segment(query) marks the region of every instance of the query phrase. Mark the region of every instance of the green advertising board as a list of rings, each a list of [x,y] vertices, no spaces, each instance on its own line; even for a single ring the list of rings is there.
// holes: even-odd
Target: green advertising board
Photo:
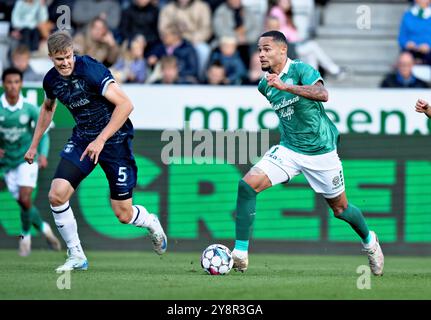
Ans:
[[[424,136],[406,136],[344,135],[339,150],[343,162],[347,196],[350,202],[361,208],[371,228],[376,231],[387,252],[412,254],[417,253],[431,254],[431,158],[431,140]],[[173,250],[201,248],[203,243],[219,241],[234,243],[234,218],[238,180],[250,169],[251,163],[239,165],[227,162],[217,164],[203,163],[198,159],[165,165],[161,158],[162,150],[168,142],[161,142],[161,131],[137,131],[133,145],[138,168],[138,184],[134,192],[134,203],[146,206],[149,211],[157,213],[166,229]],[[278,185],[259,194],[257,200],[257,213],[253,234],[253,245],[256,250],[285,250],[350,252],[359,250],[357,237],[346,223],[334,218],[322,197],[314,193],[302,175],[287,184]],[[81,184],[70,202],[77,220],[81,239],[89,249],[135,249],[150,248],[150,242],[143,239],[147,234],[141,229],[119,223],[109,206],[109,187],[102,170],[98,166]],[[46,220],[52,222],[47,196],[51,179],[59,159],[58,155],[72,130],[55,128],[51,133],[51,147],[48,170],[41,171],[35,201]],[[3,182],[0,182],[0,248],[16,248],[16,237],[20,231],[18,206],[8,192]],[[270,135],[270,145],[277,143],[279,136],[273,131]],[[194,142],[194,149],[199,142]]]

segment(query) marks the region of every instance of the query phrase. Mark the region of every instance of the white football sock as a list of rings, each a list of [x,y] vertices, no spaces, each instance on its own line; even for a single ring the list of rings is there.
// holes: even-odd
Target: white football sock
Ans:
[[[134,205],[132,206],[133,210],[133,215],[131,221],[128,223],[139,227],[143,227],[147,228],[152,232],[157,231],[160,227],[160,226],[157,222],[157,218],[152,214],[149,213],[146,208],[140,205]]]
[[[51,206],[53,216],[58,230],[65,242],[69,250],[71,255],[77,255],[83,258],[85,258],[84,252],[81,246],[78,234],[77,227],[76,219],[74,217],[73,212],[68,201],[64,204],[59,206]]]
[[[241,258],[239,259],[244,259],[248,257],[248,251],[238,250],[239,249],[234,249],[232,253],[234,253],[236,257]]]

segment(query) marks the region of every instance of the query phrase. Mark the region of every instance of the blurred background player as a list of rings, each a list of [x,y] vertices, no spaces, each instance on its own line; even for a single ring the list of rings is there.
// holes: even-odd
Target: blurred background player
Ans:
[[[239,181],[236,218],[236,240],[233,252],[234,268],[244,272],[248,266],[248,249],[250,232],[256,213],[256,197],[258,193],[275,185],[288,182],[302,172],[316,193],[322,194],[333,211],[336,218],[346,221],[361,238],[364,251],[367,253],[371,270],[374,275],[383,275],[384,257],[375,233],[369,230],[361,210],[349,203],[346,198],[342,164],[337,153],[339,134],[337,129],[326,114],[322,102],[328,101],[328,93],[323,85],[323,81],[318,71],[299,60],[290,60],[287,55],[287,41],[283,33],[275,30],[263,33],[258,42],[262,70],[267,72],[258,85],[258,91],[267,98],[280,120],[281,141],[279,145],[272,146],[260,161]]]
[[[134,133],[133,125],[128,117],[133,109],[132,103],[115,81],[110,71],[101,63],[88,56],[74,56],[72,36],[66,31],[60,31],[51,35],[48,40],[48,51],[54,66],[46,75],[43,82],[46,97],[43,103],[31,145],[25,156],[29,164],[33,162],[37,147],[55,112],[57,99],[67,106],[76,123],[71,137],[64,147],[48,196],[56,225],[68,248],[66,262],[55,270],[59,273],[74,270],[87,270],[88,262],[78,235],[77,224],[69,200],[82,180],[87,177],[99,162],[109,182],[112,209],[120,222],[126,224],[132,224],[138,227],[148,228],[156,252],[162,255],[167,249],[167,238],[156,215],[150,213],[141,205],[132,205],[133,189],[136,185],[137,175],[137,168],[131,146]]]
[[[22,233],[19,242],[19,254],[22,256],[28,256],[31,251],[31,237],[30,230],[32,225],[45,236],[48,243],[52,249],[57,250],[62,249],[60,243],[47,223],[43,221],[36,206],[32,202],[32,194],[37,182],[38,172],[39,168],[44,169],[47,165],[47,158],[49,147],[49,138],[47,132],[43,135],[38,151],[38,163],[28,164],[24,159],[24,154],[30,146],[34,125],[37,121],[39,113],[39,109],[35,106],[25,102],[21,92],[23,81],[23,76],[20,70],[13,68],[7,68],[2,75],[2,79],[4,92],[1,96],[0,101],[0,170],[5,172],[4,176],[9,191],[17,201],[21,209],[21,216]]]

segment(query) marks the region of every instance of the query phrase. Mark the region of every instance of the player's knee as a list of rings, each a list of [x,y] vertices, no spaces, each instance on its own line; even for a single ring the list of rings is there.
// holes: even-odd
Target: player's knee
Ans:
[[[338,204],[331,206],[331,208],[333,212],[335,217],[337,217],[341,215],[347,208],[347,204],[341,203],[342,204]]]
[[[48,194],[48,198],[51,205],[54,206],[59,206],[67,202],[67,199],[65,199],[64,195],[63,195],[58,191],[54,189],[51,189]]]
[[[25,210],[26,210],[30,209],[32,205],[31,200],[31,196],[29,195],[20,195],[18,201],[19,205]]]

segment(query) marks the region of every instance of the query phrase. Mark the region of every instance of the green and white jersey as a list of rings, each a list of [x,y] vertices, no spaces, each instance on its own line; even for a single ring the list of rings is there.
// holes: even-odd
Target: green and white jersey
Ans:
[[[39,113],[39,108],[24,101],[21,95],[16,105],[11,106],[6,99],[5,94],[0,97],[0,149],[3,149],[5,153],[3,158],[0,158],[0,171],[7,171],[15,168],[25,161],[24,156],[31,144],[34,126],[37,121]],[[43,154],[47,155],[47,150],[44,150]]]
[[[279,128],[281,135],[281,139],[280,144],[298,153],[310,155],[315,155],[327,153],[336,149],[339,134],[337,129],[326,114],[322,102],[315,101],[284,91],[268,86],[266,76],[259,81],[258,90],[267,98],[280,120]],[[279,76],[284,83],[294,85],[313,85],[319,81],[323,81],[319,72],[309,65],[299,60],[288,60],[286,64]]]

